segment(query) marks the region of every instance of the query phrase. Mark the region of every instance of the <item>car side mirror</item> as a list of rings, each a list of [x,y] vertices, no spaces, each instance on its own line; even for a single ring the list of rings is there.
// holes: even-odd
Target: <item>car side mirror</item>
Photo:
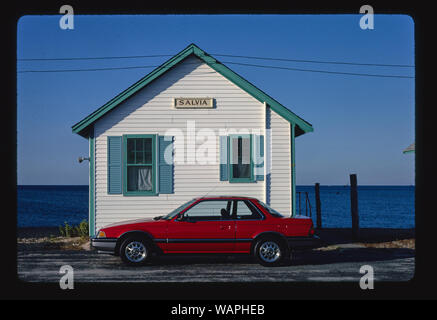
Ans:
[[[181,215],[180,215],[174,220],[179,221],[183,221],[193,223],[197,222],[195,221],[197,220],[190,218],[192,217]]]
[[[184,216],[182,220],[183,221],[190,223],[195,223],[196,221],[196,220],[189,216]]]

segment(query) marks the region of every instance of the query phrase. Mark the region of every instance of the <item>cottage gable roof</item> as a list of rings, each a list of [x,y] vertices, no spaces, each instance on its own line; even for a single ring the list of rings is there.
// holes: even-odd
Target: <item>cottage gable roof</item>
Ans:
[[[72,126],[72,131],[84,137],[88,137],[93,123],[115,108],[121,103],[142,89],[156,79],[164,74],[176,65],[192,55],[196,56],[217,72],[242,89],[259,101],[266,104],[277,113],[286,120],[296,125],[295,135],[298,136],[305,133],[313,131],[312,125],[301,118],[284,106],[224,65],[201,49],[194,44],[190,45],[141,79],[119,94],[79,122]]]

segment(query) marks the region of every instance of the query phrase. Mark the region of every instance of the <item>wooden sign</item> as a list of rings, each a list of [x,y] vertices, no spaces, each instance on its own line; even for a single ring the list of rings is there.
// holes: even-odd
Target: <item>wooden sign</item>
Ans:
[[[209,108],[213,108],[213,98],[174,98],[174,107],[177,108],[182,108],[186,109],[189,108],[194,109]]]

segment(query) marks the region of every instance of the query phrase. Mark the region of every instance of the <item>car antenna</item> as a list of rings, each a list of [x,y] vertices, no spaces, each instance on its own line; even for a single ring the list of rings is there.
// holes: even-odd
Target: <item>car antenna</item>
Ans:
[[[215,187],[214,187],[204,195],[200,198],[204,198],[210,193],[218,187],[218,185],[217,183]]]

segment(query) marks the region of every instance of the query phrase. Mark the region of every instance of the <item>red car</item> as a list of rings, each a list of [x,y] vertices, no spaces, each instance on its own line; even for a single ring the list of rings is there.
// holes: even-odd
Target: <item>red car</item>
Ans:
[[[316,245],[319,239],[314,234],[313,224],[311,218],[300,216],[291,218],[283,216],[269,206],[254,198],[230,196],[196,198],[186,203],[164,216],[146,219],[126,221],[107,226],[99,230],[96,237],[91,239],[92,246],[99,251],[104,251],[120,256],[125,263],[133,265],[140,265],[149,261],[154,254],[181,253],[244,253],[253,255],[259,263],[265,266],[278,265],[290,256],[290,249],[298,247],[307,247]]]

